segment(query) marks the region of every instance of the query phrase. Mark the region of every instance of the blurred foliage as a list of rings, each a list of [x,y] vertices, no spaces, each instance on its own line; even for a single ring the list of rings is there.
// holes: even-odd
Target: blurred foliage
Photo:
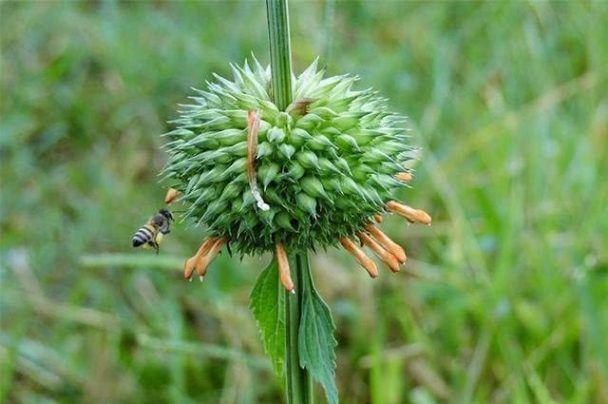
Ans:
[[[397,218],[387,220],[384,229],[407,246],[410,258],[405,273],[371,281],[345,253],[319,252],[313,263],[318,286],[333,310],[338,330],[338,381],[344,403],[519,402],[608,402],[608,216],[605,205],[608,198],[608,46],[608,2],[338,2],[291,1],[294,65],[299,71],[319,53],[330,74],[348,72],[360,74],[363,86],[374,86],[390,99],[393,108],[410,116],[423,156],[413,186],[403,199],[434,214],[432,228],[407,227]],[[265,7],[262,1],[46,2],[1,2],[0,204],[0,402],[278,402],[282,393],[262,349],[247,303],[254,280],[268,257],[240,260],[223,255],[215,264],[203,285],[180,281],[180,264],[200,243],[196,230],[180,223],[166,240],[159,257],[130,249],[130,236],[162,202],[163,189],[156,176],[165,159],[160,134],[168,130],[177,104],[186,100],[190,86],[202,86],[212,71],[227,73],[229,62],[241,62],[252,53],[268,62]]]

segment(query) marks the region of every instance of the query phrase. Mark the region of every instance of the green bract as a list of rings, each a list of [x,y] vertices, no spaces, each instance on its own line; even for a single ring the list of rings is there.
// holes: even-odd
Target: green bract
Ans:
[[[396,173],[404,171],[403,162],[411,158],[412,147],[407,144],[405,117],[386,111],[385,100],[371,89],[356,91],[351,89],[357,78],[347,75],[323,78],[323,71],[318,71],[316,61],[297,78],[292,78],[294,101],[285,111],[279,111],[271,99],[270,68],[263,68],[254,58],[254,68],[232,66],[233,80],[215,75],[216,82],[207,83],[207,91],[197,90],[192,104],[181,106],[179,119],[173,121],[177,129],[166,134],[170,141],[166,145],[170,156],[163,173],[172,186],[183,193],[182,199],[188,206],[185,216],[204,226],[209,235],[228,239],[232,247],[243,254],[274,250],[276,244],[282,241],[288,250],[324,247],[335,244],[339,237],[352,236],[371,220],[371,215],[383,212],[385,203],[393,199],[392,192],[405,184],[393,178]],[[257,206],[247,175],[247,111],[257,111],[261,119],[255,162],[259,192],[271,209],[263,211]]]

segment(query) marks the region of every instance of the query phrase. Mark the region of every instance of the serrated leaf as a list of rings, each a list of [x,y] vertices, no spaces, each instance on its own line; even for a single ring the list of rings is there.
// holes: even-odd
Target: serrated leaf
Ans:
[[[300,366],[308,370],[313,378],[321,384],[324,389],[328,403],[335,404],[339,402],[335,376],[336,359],[335,350],[337,343],[333,335],[335,328],[329,308],[318,294],[309,273],[304,275],[307,279],[302,283],[303,295],[301,320],[299,332],[299,346]]]
[[[275,257],[268,266],[259,276],[253,289],[250,298],[250,308],[255,318],[262,337],[263,346],[266,352],[270,357],[277,375],[280,376],[283,374],[283,365],[285,354],[285,335],[284,294],[278,278],[278,265]]]

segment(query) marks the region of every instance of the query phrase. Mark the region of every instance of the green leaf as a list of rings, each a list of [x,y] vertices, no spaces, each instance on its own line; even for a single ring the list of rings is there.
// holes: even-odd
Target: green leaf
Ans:
[[[336,357],[335,350],[337,343],[333,335],[335,328],[329,308],[317,293],[311,278],[310,272],[305,271],[304,275],[305,279],[302,283],[302,291],[303,295],[301,320],[299,332],[299,346],[300,366],[307,369],[313,378],[323,386],[328,403],[333,404],[338,403],[338,393],[335,378]]]
[[[283,374],[283,364],[285,356],[285,333],[284,294],[278,278],[278,265],[275,257],[268,266],[259,276],[253,289],[250,298],[250,308],[258,325],[262,338],[264,349],[271,359],[277,375],[280,376]]]

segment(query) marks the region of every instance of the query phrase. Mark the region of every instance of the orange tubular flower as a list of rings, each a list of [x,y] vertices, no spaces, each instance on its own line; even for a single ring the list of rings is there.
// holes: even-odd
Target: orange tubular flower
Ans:
[[[399,180],[406,182],[407,182],[411,181],[413,177],[411,173],[407,172],[401,172],[395,175],[395,177]]]
[[[388,251],[397,258],[400,263],[404,263],[407,258],[405,253],[402,247],[397,244],[387,236],[379,229],[375,226],[370,224],[366,226],[366,230],[372,235],[374,239]]]
[[[173,188],[169,188],[167,191],[165,198],[165,204],[169,205],[173,203],[182,193]]]
[[[376,278],[378,275],[378,270],[376,264],[359,248],[349,239],[345,237],[339,239],[342,246],[350,253],[354,256],[357,261],[368,273],[372,278]]]
[[[402,204],[395,201],[389,201],[386,206],[389,210],[402,216],[412,223],[431,224],[431,216],[424,211],[420,209],[416,209],[411,207],[407,205]]]
[[[370,248],[389,268],[393,272],[398,272],[400,269],[399,262],[395,256],[386,250],[379,244],[370,237],[370,236],[363,232],[358,232],[357,234],[363,244]]]
[[[213,238],[209,238],[202,243],[195,255],[187,259],[184,265],[184,277],[189,280],[190,280],[195,269],[199,275],[199,279],[202,281],[206,272],[206,269],[215,256],[217,255],[226,242],[224,239]]]
[[[207,268],[211,262],[220,251],[222,247],[226,244],[226,239],[217,239],[211,248],[209,249],[208,253],[203,256],[201,260],[197,262],[196,267],[197,272],[201,281],[202,281],[206,273]]]
[[[279,275],[280,281],[285,288],[291,293],[295,293],[294,284],[291,277],[289,264],[287,254],[284,247],[282,243],[278,243],[276,247],[276,251],[278,263]]]

